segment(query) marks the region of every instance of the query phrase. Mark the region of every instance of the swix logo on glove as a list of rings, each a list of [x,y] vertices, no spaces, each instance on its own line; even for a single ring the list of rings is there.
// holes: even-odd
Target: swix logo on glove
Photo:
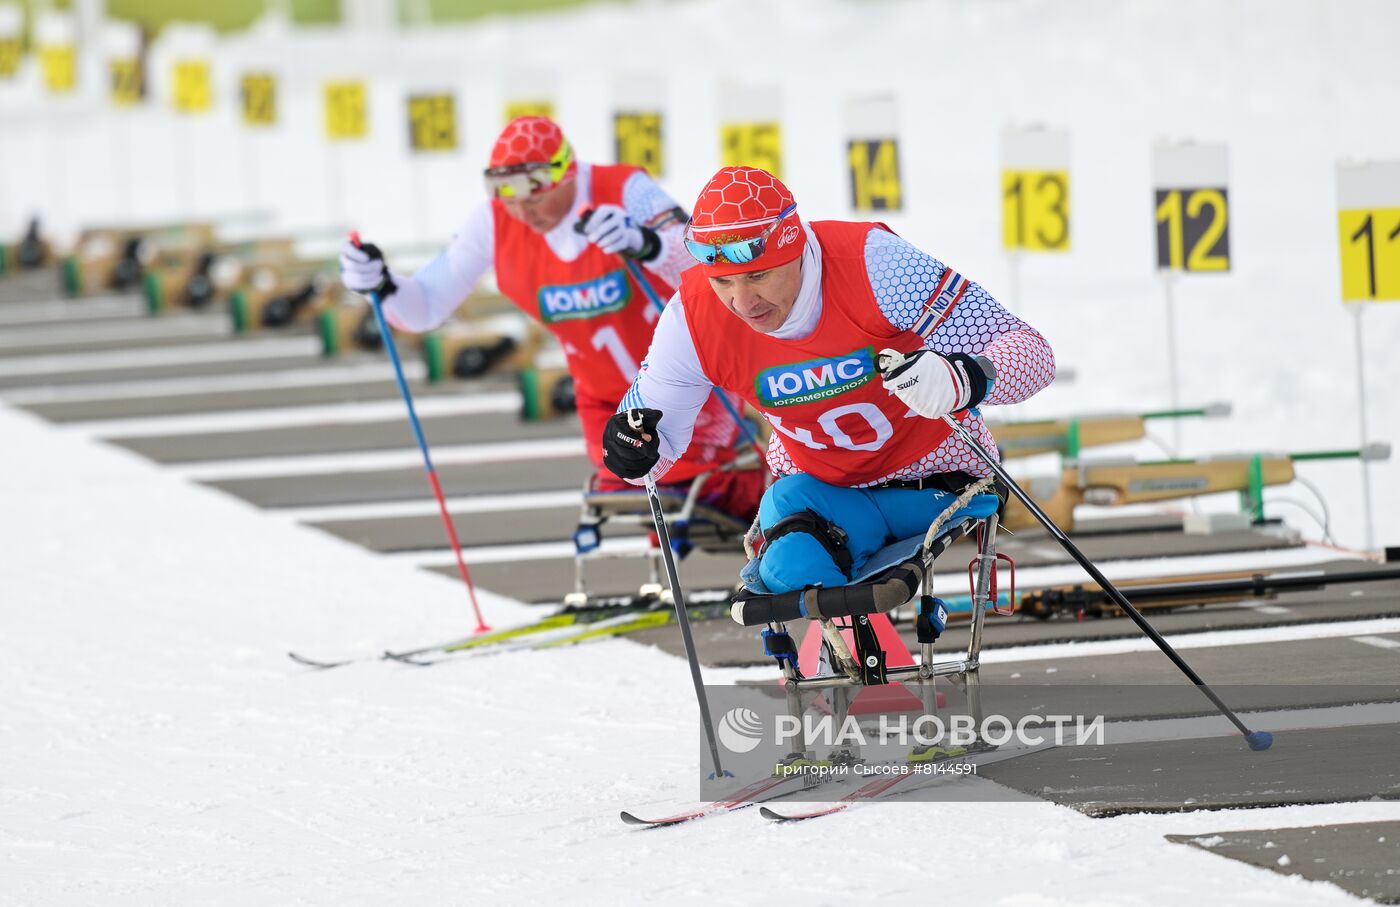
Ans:
[[[773,367],[762,371],[755,379],[756,395],[765,406],[778,407],[806,403],[836,396],[865,384],[875,375],[873,346],[844,355]]]
[[[571,285],[544,286],[539,291],[538,296],[542,322],[550,324],[568,320],[592,318],[621,311],[631,298],[631,289],[624,272],[618,269],[595,279]]]

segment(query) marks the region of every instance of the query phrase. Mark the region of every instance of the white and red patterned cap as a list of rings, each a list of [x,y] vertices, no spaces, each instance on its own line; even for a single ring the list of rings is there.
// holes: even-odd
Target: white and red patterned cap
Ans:
[[[551,118],[540,116],[522,116],[512,119],[504,128],[491,151],[489,169],[517,167],[532,164],[561,164],[561,155],[567,155],[568,160],[558,181],[572,178],[576,172],[577,166],[561,129]]]
[[[699,242],[716,244],[752,238],[763,232],[785,209],[796,204],[792,194],[776,176],[762,169],[747,167],[726,167],[719,170],[702,189],[694,205],[689,232]],[[805,244],[805,232],[795,209],[768,235],[763,253],[749,262],[735,263],[724,261],[699,265],[707,276],[723,276],[773,268],[791,261],[801,255]]]

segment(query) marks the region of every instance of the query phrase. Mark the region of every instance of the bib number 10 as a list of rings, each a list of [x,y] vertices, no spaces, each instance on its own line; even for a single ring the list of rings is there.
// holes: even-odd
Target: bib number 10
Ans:
[[[892,426],[881,410],[873,404],[863,402],[836,407],[823,412],[818,419],[818,423],[830,444],[818,439],[810,430],[803,428],[790,429],[784,426],[780,418],[769,413],[765,415],[775,430],[813,450],[823,450],[831,446],[854,451],[874,451],[880,449],[893,435]],[[856,441],[852,431],[862,437],[874,436],[872,440]]]

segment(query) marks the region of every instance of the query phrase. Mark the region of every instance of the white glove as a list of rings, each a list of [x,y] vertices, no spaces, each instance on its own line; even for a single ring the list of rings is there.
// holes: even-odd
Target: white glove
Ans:
[[[339,259],[342,283],[353,292],[363,295],[375,292],[382,298],[394,292],[396,287],[388,272],[382,252],[372,243],[357,245],[348,239],[341,248]]]
[[[936,418],[974,406],[981,402],[993,382],[979,362],[966,354],[956,353],[947,357],[927,349],[918,350],[906,356],[893,349],[886,349],[879,352],[878,363],[886,391],[896,395],[914,412],[926,418]]]
[[[625,209],[618,205],[604,204],[593,209],[582,226],[582,230],[587,239],[605,252],[611,254],[638,255],[647,244],[642,228],[635,224]]]

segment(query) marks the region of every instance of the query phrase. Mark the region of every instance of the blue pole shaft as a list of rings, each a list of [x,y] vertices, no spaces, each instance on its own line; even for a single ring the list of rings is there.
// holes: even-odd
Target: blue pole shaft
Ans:
[[[406,405],[412,429],[423,459],[426,470],[431,473],[435,472],[428,448],[404,374],[401,362],[392,336],[381,310],[381,300],[378,293],[370,292],[369,298],[375,319],[386,350],[391,361],[399,391]]]

